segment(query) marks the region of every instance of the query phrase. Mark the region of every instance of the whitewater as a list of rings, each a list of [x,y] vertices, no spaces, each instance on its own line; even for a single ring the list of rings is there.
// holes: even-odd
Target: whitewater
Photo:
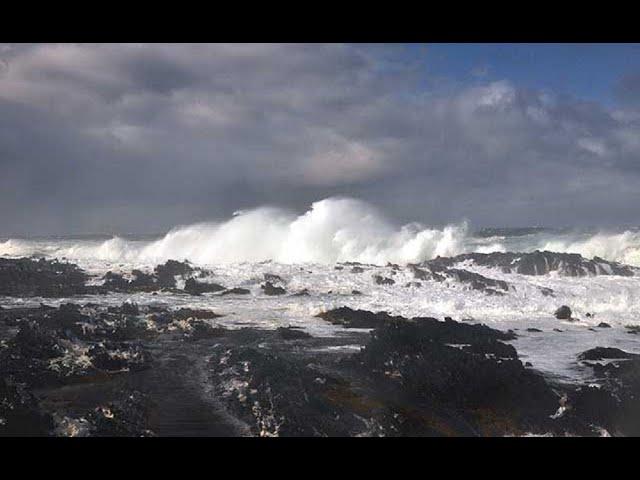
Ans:
[[[282,208],[264,207],[238,213],[224,222],[207,222],[174,228],[161,238],[146,240],[116,236],[109,239],[40,239],[10,238],[0,242],[0,255],[15,256],[44,255],[88,263],[95,262],[139,264],[151,264],[171,259],[186,260],[203,265],[226,263],[270,261],[287,264],[304,263],[331,263],[348,261],[377,264],[395,263],[406,264],[471,252],[527,252],[542,250],[580,254],[586,258],[598,257],[640,267],[640,230],[628,230],[618,232],[566,230],[562,231],[543,230],[527,235],[472,235],[467,221],[438,228],[426,226],[417,222],[399,226],[388,220],[374,207],[362,201],[349,198],[328,198],[312,204],[308,211],[300,215]]]
[[[580,277],[558,276],[557,272],[536,276],[502,272],[497,268],[465,264],[457,267],[510,283],[513,288],[503,296],[491,296],[452,281],[416,283],[408,264],[466,253],[554,251],[579,254],[588,259],[595,257],[640,267],[640,231],[635,229],[617,230],[541,229],[489,229],[473,231],[466,221],[438,227],[414,223],[399,226],[368,204],[352,198],[329,198],[314,203],[302,214],[275,207],[262,207],[234,214],[229,220],[176,227],[163,236],[151,239],[131,237],[5,238],[0,241],[0,256],[12,257],[37,256],[71,260],[94,276],[92,282],[99,283],[107,270],[129,275],[132,269],[152,271],[154,266],[167,260],[186,260],[209,271],[206,281],[249,289],[249,296],[206,294],[197,297],[169,292],[124,294],[113,293],[106,296],[68,299],[11,298],[1,299],[4,306],[38,305],[41,301],[51,304],[98,301],[116,305],[126,301],[141,304],[167,304],[177,307],[209,308],[225,316],[216,321],[227,328],[297,326],[316,336],[340,335],[340,328],[314,317],[319,312],[342,306],[407,316],[451,317],[457,320],[480,322],[499,329],[514,329],[521,335],[513,342],[524,361],[531,361],[540,370],[567,380],[583,380],[584,370],[577,367],[576,354],[602,344],[640,353],[640,336],[630,334],[626,327],[640,324],[640,275],[627,277],[604,275]],[[275,297],[265,296],[261,289],[266,274],[279,275],[288,294]],[[580,322],[557,320],[552,314],[559,305],[569,305]],[[377,275],[395,280],[393,284],[378,284],[371,279]],[[355,274],[345,262],[359,262],[364,272]],[[555,297],[543,295],[542,288],[553,289]],[[307,289],[307,296],[289,295]],[[602,321],[613,328],[596,328]],[[541,332],[527,332],[533,327]]]

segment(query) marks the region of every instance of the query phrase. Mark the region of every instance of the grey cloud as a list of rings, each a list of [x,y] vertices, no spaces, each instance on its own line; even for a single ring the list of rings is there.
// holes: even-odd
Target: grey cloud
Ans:
[[[0,188],[0,236],[16,232],[61,233],[84,231],[159,231],[177,224],[224,217],[236,210],[267,203],[302,209],[311,202],[332,195],[353,195],[376,204],[401,221],[443,223],[467,218],[475,224],[548,225],[636,221],[633,204],[638,202],[640,120],[630,100],[628,108],[612,111],[599,104],[523,89],[507,81],[425,90],[428,54],[418,63],[406,63],[395,47],[328,45],[25,45],[0,49]]]

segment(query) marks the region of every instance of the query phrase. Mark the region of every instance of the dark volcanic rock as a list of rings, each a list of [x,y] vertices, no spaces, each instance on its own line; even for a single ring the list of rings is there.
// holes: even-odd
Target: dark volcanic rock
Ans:
[[[633,436],[640,436],[640,355],[633,354],[613,348],[605,348],[599,347],[581,354],[582,358],[609,359],[608,363],[597,363],[583,362],[592,369],[601,382],[601,388],[584,387],[570,397],[573,408],[569,415],[569,419],[581,419],[604,428],[612,435]]]
[[[382,275],[373,275],[373,278],[376,284],[381,285],[392,285],[396,283],[393,279],[381,276]]]
[[[275,296],[276,295],[281,295],[286,293],[285,289],[281,287],[275,286],[270,282],[266,282],[265,284],[261,285],[261,289],[262,289],[265,295]]]
[[[629,359],[633,358],[640,357],[640,355],[629,353],[624,351],[617,348],[609,347],[596,347],[586,351],[578,355],[578,360],[584,361],[585,360],[592,360],[615,359]]]
[[[224,328],[215,326],[215,327],[208,323],[200,320],[191,322],[191,329],[187,336],[192,340],[200,340],[214,338],[218,338],[224,336],[228,331]]]
[[[7,436],[44,436],[49,435],[54,425],[52,417],[41,410],[35,397],[22,385],[14,383],[10,378],[4,378],[0,376],[0,437]]]
[[[121,306],[117,307],[108,307],[107,310],[109,313],[113,313],[127,315],[131,315],[136,316],[140,314],[139,308],[137,304],[128,302],[123,302]]]
[[[181,308],[173,313],[173,317],[177,320],[186,320],[190,318],[197,319],[211,319],[218,318],[222,316],[210,310],[198,309],[185,308]]]
[[[602,322],[597,325],[598,328],[611,328],[611,325],[605,322]]]
[[[158,285],[165,288],[175,288],[176,285],[175,276],[183,276],[191,274],[194,270],[189,263],[172,260],[168,260],[165,264],[157,265],[154,269]]]
[[[248,424],[253,434],[259,436],[353,436],[366,432],[369,427],[364,419],[338,399],[345,387],[345,382],[317,370],[310,364],[250,347],[241,347],[231,350],[219,345],[214,348],[214,353],[210,360],[212,375],[216,382],[216,392],[231,410]]]
[[[108,290],[117,291],[127,290],[129,287],[129,281],[125,279],[122,275],[109,271],[103,276],[104,283],[104,287],[108,289]]]
[[[389,389],[401,392],[405,398],[413,398],[417,404],[429,405],[429,409],[447,411],[478,435],[499,435],[532,431],[543,432],[550,428],[549,416],[558,408],[558,398],[541,376],[523,366],[513,348],[500,342],[507,334],[479,325],[467,325],[452,321],[442,322],[429,318],[390,322],[372,331],[372,339],[360,353],[352,358],[362,369],[375,377]]]
[[[457,263],[468,260],[473,261],[476,265],[500,268],[504,273],[517,273],[527,275],[545,275],[554,270],[564,276],[614,275],[627,276],[633,276],[635,271],[632,267],[614,262],[610,262],[598,257],[589,260],[578,254],[562,253],[546,251],[536,251],[527,253],[501,252],[495,252],[486,254],[480,253],[470,253],[448,258],[438,258],[425,263],[429,265],[437,265],[441,267],[449,267]]]
[[[277,329],[277,333],[285,340],[293,340],[311,338],[311,335],[297,328],[293,327],[281,327]]]
[[[25,357],[41,360],[47,360],[64,355],[65,348],[60,345],[60,341],[53,332],[45,329],[35,322],[25,322],[20,325],[19,330],[13,341],[14,344]]]
[[[296,297],[303,296],[309,296],[309,290],[306,288],[305,288],[291,295]]]
[[[489,278],[479,274],[465,270],[457,269],[448,269],[445,273],[446,276],[452,277],[459,282],[469,285],[473,290],[482,290],[492,294],[502,295],[501,289],[503,291],[508,291],[509,287],[506,282]]]
[[[237,287],[236,287],[229,289],[225,290],[220,294],[222,295],[226,295],[233,294],[242,295],[251,294],[250,290],[243,288]]]
[[[264,273],[263,275],[265,282],[278,283],[278,282],[282,283],[283,279],[278,275],[269,273]]]
[[[409,265],[416,279],[442,282],[449,278],[461,283],[468,285],[471,289],[484,291],[485,293],[495,295],[502,295],[504,291],[509,291],[509,286],[507,282],[486,277],[482,275],[459,268],[451,268],[454,262],[447,258],[438,257],[438,258],[422,264],[423,269],[415,265]]]
[[[149,368],[151,364],[151,357],[148,351],[139,344],[134,343],[128,344],[122,344],[114,342],[104,342],[90,346],[87,354],[91,360],[92,364],[99,370],[106,372],[137,371],[143,370]]]
[[[150,407],[150,403],[147,397],[143,394],[137,391],[133,391],[123,398],[99,407],[86,416],[90,426],[90,435],[98,437],[141,437],[154,436],[153,432],[148,429],[148,412]]]
[[[354,310],[348,307],[339,307],[339,308],[320,313],[316,316],[330,322],[335,325],[341,325],[347,328],[375,328],[387,322],[402,317],[393,317],[384,312],[373,313],[365,310]]]
[[[77,294],[88,293],[92,290],[84,285],[89,276],[74,264],[58,262],[57,260],[35,260],[27,258],[13,259],[0,258],[0,295],[28,297],[30,296],[55,297],[71,296]]]
[[[414,274],[414,278],[421,280],[432,280],[440,282],[444,281],[445,277],[437,272],[443,270],[440,268],[432,268],[428,264],[424,266],[429,270],[421,269],[414,265],[408,265],[408,266]]]
[[[566,320],[570,320],[572,317],[572,312],[569,306],[564,305],[560,307],[555,311],[554,315],[557,319]]]
[[[222,291],[226,290],[225,287],[215,283],[207,283],[199,282],[192,278],[190,278],[185,281],[184,291],[192,295],[199,295],[203,293],[210,293],[215,292]]]
[[[555,297],[555,293],[553,289],[545,287],[539,287],[540,292],[545,296],[551,297]]]

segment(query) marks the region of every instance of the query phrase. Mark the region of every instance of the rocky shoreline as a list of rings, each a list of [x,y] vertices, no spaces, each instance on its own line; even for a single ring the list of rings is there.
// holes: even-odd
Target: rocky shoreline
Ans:
[[[342,307],[319,313],[317,317],[342,329],[335,337],[316,337],[298,328],[282,326],[276,329],[230,328],[218,324],[220,313],[207,309],[125,303],[116,307],[99,304],[99,297],[109,292],[149,292],[178,291],[187,295],[243,295],[245,289],[205,282],[207,272],[184,262],[169,261],[148,273],[134,271],[128,276],[110,272],[103,276],[103,285],[87,285],[88,275],[73,264],[33,259],[0,259],[1,296],[69,297],[75,295],[96,295],[96,302],[66,303],[55,306],[0,308],[0,436],[168,436],[185,435],[232,436],[411,436],[600,435],[629,436],[640,435],[640,356],[605,345],[582,352],[576,359],[577,367],[590,371],[599,384],[565,384],[546,377],[522,360],[511,343],[518,333],[453,320],[422,317],[411,318]],[[488,282],[437,258],[430,264],[412,266],[416,279],[454,276],[476,288],[507,292],[500,283]],[[309,295],[302,291],[290,291],[280,276],[269,274],[262,285],[263,295]],[[570,268],[548,258],[542,261],[570,274],[586,271],[575,263]],[[615,270],[600,266],[593,269],[615,274]]]

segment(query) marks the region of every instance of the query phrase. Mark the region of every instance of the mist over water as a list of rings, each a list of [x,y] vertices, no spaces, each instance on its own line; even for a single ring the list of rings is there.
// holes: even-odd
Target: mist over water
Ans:
[[[20,256],[32,254],[67,258],[73,260],[137,263],[149,264],[170,259],[187,260],[200,264],[272,261],[288,264],[301,263],[332,263],[346,261],[379,264],[390,262],[403,264],[419,262],[441,256],[450,256],[470,252],[520,251],[547,250],[561,252],[578,253],[590,259],[595,256],[632,265],[640,265],[640,231],[586,233],[582,232],[563,233],[542,231],[524,235],[473,236],[466,221],[435,229],[418,223],[397,226],[370,204],[351,198],[328,198],[315,202],[303,215],[276,207],[262,207],[238,213],[226,221],[215,223],[210,222],[178,227],[157,240],[134,240],[117,237],[106,240],[24,240],[10,239],[0,243],[0,255]]]

